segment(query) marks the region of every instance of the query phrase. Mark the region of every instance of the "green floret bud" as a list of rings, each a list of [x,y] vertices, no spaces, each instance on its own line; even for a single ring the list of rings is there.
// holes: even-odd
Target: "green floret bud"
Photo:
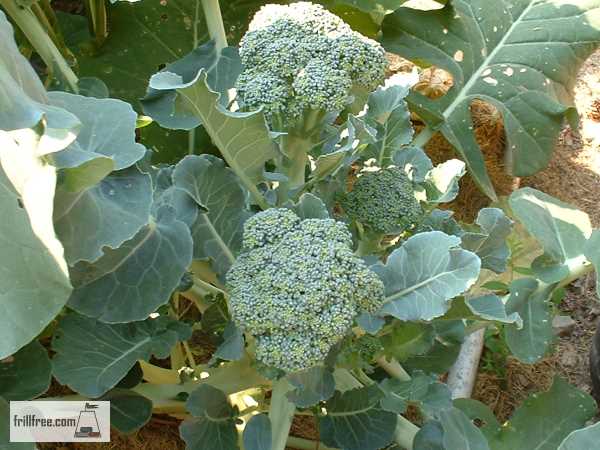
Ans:
[[[256,357],[261,363],[289,372],[307,369],[323,361],[333,346],[343,339],[351,328],[356,316],[363,312],[375,312],[381,307],[384,297],[383,282],[352,251],[352,237],[345,224],[331,219],[301,219],[289,209],[271,209],[254,216],[246,222],[244,229],[244,249],[226,276],[228,289],[231,294],[229,302],[232,317],[238,326],[256,338]]]
[[[352,87],[352,81],[347,72],[333,68],[321,60],[314,59],[304,69],[299,72],[292,85],[296,97],[296,101],[305,109],[322,110],[342,110],[346,105],[348,101],[348,93]]]
[[[413,185],[407,174],[400,168],[393,167],[374,172],[368,172],[359,177],[353,187],[352,191],[347,194],[342,201],[342,206],[349,217],[376,233],[385,234],[399,234],[407,230],[419,221],[423,213],[419,201],[415,198]]]
[[[378,43],[355,32],[339,18],[321,6],[307,2],[299,2],[288,5],[265,5],[254,17],[247,32],[240,42],[240,54],[244,69],[237,83],[240,104],[243,109],[254,110],[262,106],[269,121],[275,123],[274,116],[278,116],[276,123],[294,127],[307,109],[329,112],[339,112],[351,103],[353,88],[373,90],[383,81],[387,63],[384,49]],[[263,91],[269,89],[277,90],[271,95]]]

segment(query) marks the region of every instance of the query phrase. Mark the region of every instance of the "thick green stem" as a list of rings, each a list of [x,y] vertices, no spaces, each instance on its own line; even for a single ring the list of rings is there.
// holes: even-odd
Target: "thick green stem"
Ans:
[[[55,44],[45,31],[31,9],[18,6],[15,0],[0,0],[0,4],[11,17],[24,34],[40,56],[48,68],[50,72],[63,78],[73,92],[78,92],[78,79],[77,77]]]
[[[394,434],[394,438],[396,443],[401,447],[407,450],[412,450],[414,441],[416,434],[420,431],[419,427],[418,427],[402,416],[398,415],[398,420]]]
[[[423,148],[435,134],[437,132],[428,126],[427,126],[416,136],[411,145],[415,147]]]
[[[394,359],[387,361],[385,357],[381,356],[376,361],[379,366],[386,371],[389,375],[402,381],[410,381],[411,379],[410,375],[408,374],[399,362]]]
[[[272,425],[272,441],[271,450],[284,450],[288,441],[289,433],[294,416],[295,410],[295,405],[288,400],[287,393],[291,391],[292,387],[286,379],[282,378],[274,383],[271,398],[271,405],[269,413],[269,417]]]
[[[216,48],[219,51],[228,46],[228,44],[223,21],[220,6],[218,0],[201,0],[208,29],[211,39],[215,41]]]

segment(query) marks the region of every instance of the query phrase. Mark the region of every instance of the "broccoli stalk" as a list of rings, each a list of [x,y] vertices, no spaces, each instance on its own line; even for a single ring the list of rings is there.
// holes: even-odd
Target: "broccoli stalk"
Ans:
[[[254,17],[240,44],[240,55],[245,68],[237,81],[238,101],[242,110],[254,110],[262,108],[272,130],[287,134],[281,141],[282,158],[280,169],[290,180],[284,184],[284,190],[301,187],[305,180],[304,173],[309,151],[318,143],[326,117],[332,120],[355,101],[354,93],[358,91],[372,91],[383,81],[386,67],[385,51],[378,43],[355,32],[339,18],[319,5],[308,2],[300,2],[287,5],[270,4],[263,7]]]

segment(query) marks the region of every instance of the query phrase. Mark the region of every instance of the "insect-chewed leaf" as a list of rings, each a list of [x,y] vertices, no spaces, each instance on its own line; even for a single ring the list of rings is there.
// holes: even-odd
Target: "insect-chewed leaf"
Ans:
[[[64,92],[49,92],[49,97],[51,104],[68,111],[78,118],[82,125],[76,140],[65,149],[51,155],[50,159],[54,166],[62,170],[61,184],[72,191],[80,191],[95,185],[112,171],[128,168],[144,157],[146,151],[145,147],[135,141],[135,132],[137,115],[130,105],[119,100],[111,99],[100,99],[71,94]]]
[[[203,384],[191,393],[186,403],[186,407],[194,417],[182,423],[180,427],[180,433],[188,448],[198,450],[239,450],[238,441],[238,436],[235,424],[236,412],[228,402],[226,396],[222,391],[207,384]]]
[[[379,404],[383,394],[376,384],[368,387],[350,390],[342,393],[338,391],[333,396],[326,404],[327,415],[319,417],[319,421],[322,441],[328,446],[345,450],[377,450],[387,446],[392,442],[397,420],[397,414],[383,410]]]
[[[175,210],[177,219],[183,222],[191,228],[198,218],[199,211],[199,207],[189,194],[179,187],[174,185],[172,177],[174,169],[173,165],[168,167],[159,169],[154,178],[154,201],[152,207],[152,214],[156,215],[163,206],[169,206]]]
[[[10,361],[0,361],[0,396],[8,401],[12,401],[29,400],[35,398],[45,392],[49,388],[51,379],[51,366],[46,349],[37,341],[34,341],[11,356]]]
[[[231,169],[227,168],[221,159],[209,155],[189,156],[183,159],[176,167],[173,174],[174,185],[188,194],[205,211],[201,211],[192,227],[192,233],[194,241],[194,259],[211,259],[215,270],[220,274],[224,274],[233,263],[242,245],[243,223],[251,214],[245,207],[245,196],[238,177]]]
[[[428,172],[422,184],[425,190],[427,202],[434,204],[445,203],[453,201],[457,196],[459,192],[459,181],[465,174],[465,163],[456,159],[452,159],[438,165]]]
[[[426,61],[450,72],[453,77],[453,88],[442,98],[433,101],[414,92],[408,99],[412,107],[432,126],[439,129],[456,148],[467,163],[474,178],[488,196],[495,198],[494,188],[487,174],[482,153],[474,137],[470,108],[471,101],[477,98],[492,103],[503,115],[507,138],[508,170],[516,176],[532,175],[547,165],[565,117],[573,117],[572,91],[579,67],[600,41],[600,2],[593,0],[568,4],[545,0],[496,1],[480,0],[473,1],[454,0],[442,10],[423,12],[404,8],[385,18],[383,25],[383,44],[386,50],[416,61]]]
[[[444,314],[449,307],[449,300],[467,290],[476,280],[479,274],[481,262],[476,255],[459,247],[460,239],[437,231],[418,234],[410,238],[398,249],[393,252],[385,265],[380,264],[373,266],[373,270],[379,275],[385,284],[387,301],[379,312],[391,315],[401,320],[431,320]]]
[[[149,223],[152,200],[152,184],[149,176],[132,167],[132,168],[111,174],[94,186],[79,192],[72,192],[59,186],[56,193],[54,219],[57,234],[65,248],[65,256],[69,264],[73,265],[80,261],[94,262],[101,257],[105,248],[115,249],[134,236],[141,228]]]
[[[407,148],[394,152],[392,159],[393,164],[405,170],[406,172],[414,183],[420,183],[424,181],[427,175],[433,168],[432,162],[422,149],[415,147],[407,147]]]
[[[192,261],[192,241],[189,229],[184,223],[176,220],[173,208],[165,207],[158,212],[157,217],[144,227],[131,239],[116,249],[107,249],[102,257],[94,263],[80,262],[71,268],[71,278],[75,288],[69,302],[70,307],[83,314],[108,323],[123,323],[145,319],[160,306],[167,303]]]
[[[99,399],[103,401],[110,401],[110,417],[111,425],[120,432],[126,434],[132,433],[142,427],[151,419],[153,405],[151,401],[145,397],[133,391],[126,389],[120,389],[116,388],[111,390]]]
[[[468,232],[461,236],[462,243],[462,247],[475,253],[480,257],[482,264],[482,268],[491,270],[497,273],[503,273],[506,269],[507,261],[510,256],[510,250],[506,241],[507,237],[511,233],[513,223],[504,213],[501,209],[495,208],[483,208],[479,213],[476,222],[481,227],[481,232]]]
[[[52,361],[53,374],[61,383],[84,395],[94,398],[101,396],[114,387],[125,377],[138,360],[148,360],[152,354],[160,358],[167,357],[171,349],[178,341],[189,338],[191,331],[188,326],[167,317],[161,317],[133,323],[109,325],[75,313],[68,315],[61,320],[51,346],[56,353]]]

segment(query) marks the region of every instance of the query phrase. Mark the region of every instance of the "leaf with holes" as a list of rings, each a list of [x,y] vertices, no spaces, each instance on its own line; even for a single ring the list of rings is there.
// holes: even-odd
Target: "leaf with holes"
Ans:
[[[568,3],[549,0],[490,1],[486,0],[452,0],[445,8],[435,11],[417,11],[404,8],[386,17],[383,24],[383,44],[386,49],[408,59],[430,63],[447,71],[453,76],[453,86],[447,95],[433,101],[415,92],[407,100],[432,129],[439,129],[466,162],[474,179],[489,197],[495,198],[494,187],[487,173],[481,150],[475,139],[470,110],[471,101],[478,99],[491,103],[502,113],[507,139],[506,149],[507,171],[517,176],[531,175],[547,166],[565,118],[572,119],[575,115],[572,93],[577,73],[583,62],[600,43],[600,2],[596,0]]]

